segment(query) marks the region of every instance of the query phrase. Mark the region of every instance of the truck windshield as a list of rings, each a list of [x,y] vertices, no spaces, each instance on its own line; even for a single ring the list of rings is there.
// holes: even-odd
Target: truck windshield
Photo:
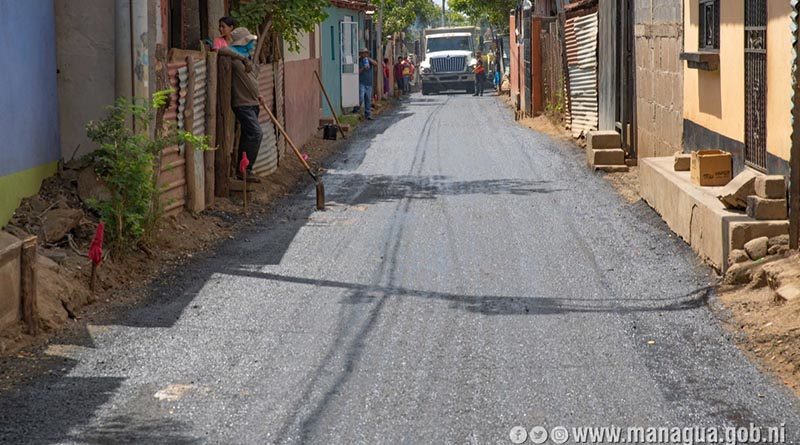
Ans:
[[[427,52],[452,51],[471,51],[470,38],[466,36],[464,37],[454,37],[428,38],[427,43]]]

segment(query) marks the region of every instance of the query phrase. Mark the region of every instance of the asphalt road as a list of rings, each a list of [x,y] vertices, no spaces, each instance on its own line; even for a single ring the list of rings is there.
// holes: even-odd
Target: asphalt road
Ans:
[[[739,352],[708,307],[713,276],[643,202],[627,205],[601,177],[588,171],[578,150],[516,125],[507,109],[495,97],[417,96],[362,128],[325,177],[330,207],[326,212],[314,212],[312,187],[289,198],[257,226],[154,288],[152,301],[112,325],[91,326],[83,343],[51,346],[49,353],[63,361],[50,375],[0,397],[0,440],[12,443],[459,443],[508,443],[511,427],[601,426],[662,427],[785,426],[786,443],[800,443],[800,409],[793,395]]]

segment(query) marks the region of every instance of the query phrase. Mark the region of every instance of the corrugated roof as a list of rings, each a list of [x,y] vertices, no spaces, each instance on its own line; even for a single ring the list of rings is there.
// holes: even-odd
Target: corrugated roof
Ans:
[[[598,0],[578,0],[570,3],[564,6],[564,9],[567,13],[579,11],[586,9],[590,9],[598,5]]]
[[[336,7],[354,10],[362,11],[375,10],[374,6],[370,4],[369,0],[331,0],[331,4]]]

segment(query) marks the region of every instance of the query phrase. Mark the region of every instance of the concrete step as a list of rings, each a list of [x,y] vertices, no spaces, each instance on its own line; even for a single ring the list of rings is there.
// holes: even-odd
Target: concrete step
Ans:
[[[621,148],[611,149],[592,149],[588,147],[586,148],[587,155],[587,162],[592,167],[600,165],[605,166],[614,166],[612,165],[626,166],[625,159],[625,153]]]
[[[615,131],[592,131],[587,133],[587,148],[592,149],[617,149],[622,147],[620,135]]]

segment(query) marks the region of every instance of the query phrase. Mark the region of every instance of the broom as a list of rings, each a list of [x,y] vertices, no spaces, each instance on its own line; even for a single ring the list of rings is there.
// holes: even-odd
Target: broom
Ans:
[[[275,126],[279,129],[308,173],[314,179],[316,190],[316,206],[317,210],[325,210],[325,198],[324,185],[321,179],[313,173],[309,165],[303,157],[299,150],[296,146],[283,127],[268,107],[267,108],[263,101],[260,102],[261,107],[267,112]]]

